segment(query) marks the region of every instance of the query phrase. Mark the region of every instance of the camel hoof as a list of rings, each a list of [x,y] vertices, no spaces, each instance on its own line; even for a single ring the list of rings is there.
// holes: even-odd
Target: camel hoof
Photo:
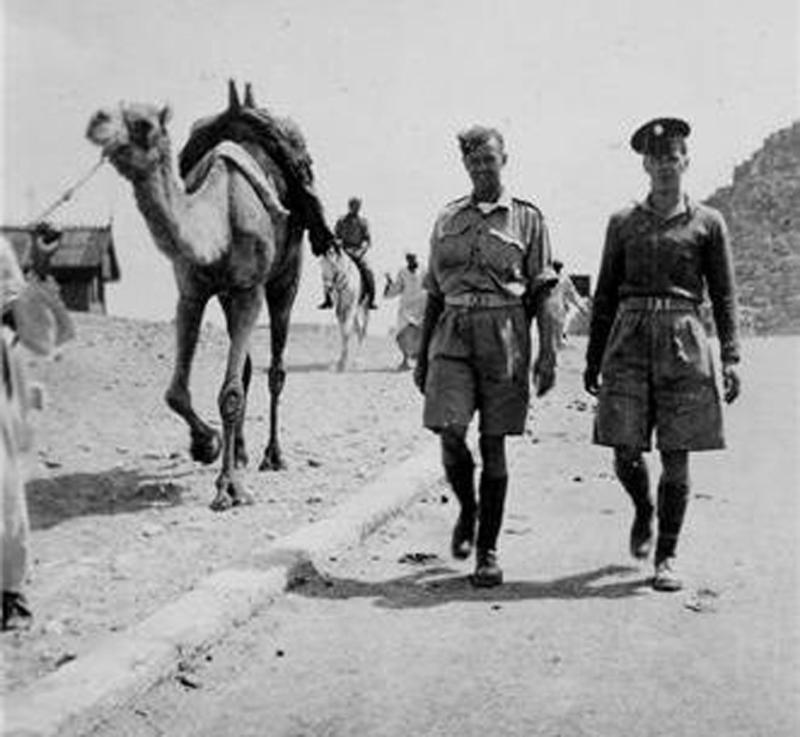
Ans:
[[[217,512],[227,511],[229,509],[234,505],[234,500],[226,493],[219,492],[215,497],[210,504],[210,510]]]
[[[255,499],[254,495],[250,492],[245,490],[239,490],[233,498],[233,506],[249,506],[255,504]]]
[[[280,452],[272,451],[268,449],[264,452],[264,456],[259,467],[259,471],[275,471],[284,470],[288,467],[283,460]]]
[[[192,437],[192,442],[190,448],[190,452],[193,459],[204,464],[208,465],[212,463],[219,457],[222,446],[220,434],[213,430],[210,435],[204,436],[198,435]]]

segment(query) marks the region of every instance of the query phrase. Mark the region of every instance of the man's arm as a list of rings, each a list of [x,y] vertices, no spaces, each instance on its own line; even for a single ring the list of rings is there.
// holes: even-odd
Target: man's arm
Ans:
[[[433,268],[433,256],[436,240],[437,227],[435,224],[433,233],[430,240],[431,244],[427,271],[423,283],[427,296],[421,329],[420,346],[414,373],[414,381],[419,390],[424,394],[428,368],[428,355],[430,343],[437,323],[444,309],[444,297],[435,276],[435,272]]]
[[[596,394],[599,389],[600,368],[608,337],[615,317],[618,304],[618,287],[624,275],[624,255],[617,239],[615,218],[613,216],[608,223],[598,279],[594,296],[586,356],[586,367],[584,373],[584,386],[589,394]]]
[[[558,277],[552,266],[553,255],[548,230],[544,219],[536,212],[533,224],[528,252],[527,272],[529,276],[528,289],[522,299],[529,322],[536,317],[538,340],[538,352],[532,368],[532,378],[537,396],[542,396],[554,386],[556,374],[557,330],[555,326],[555,316],[558,311],[558,302],[553,290],[558,281]]]
[[[394,281],[388,271],[385,275],[386,282],[384,289],[384,298],[392,298],[400,295],[403,291],[405,286],[402,271],[400,271]]]
[[[704,271],[720,346],[723,380],[724,398],[727,403],[731,403],[738,397],[740,390],[740,381],[735,365],[740,361],[740,351],[735,279],[729,235],[724,219],[718,215],[711,230],[711,245],[705,252]]]
[[[422,324],[419,352],[414,373],[414,381],[420,391],[424,394],[428,368],[428,351],[435,328],[440,316],[444,309],[444,300],[442,296],[429,294],[426,303]]]

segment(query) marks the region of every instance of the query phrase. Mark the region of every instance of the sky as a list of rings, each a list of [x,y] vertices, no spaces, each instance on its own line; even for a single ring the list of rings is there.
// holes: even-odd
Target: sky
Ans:
[[[425,255],[434,217],[445,203],[470,191],[456,144],[456,132],[474,123],[494,124],[505,134],[509,158],[504,180],[513,194],[536,203],[545,214],[555,250],[571,272],[596,274],[608,214],[645,194],[647,182],[639,159],[627,146],[632,131],[651,117],[675,114],[692,122],[689,192],[699,200],[731,181],[734,167],[756,152],[768,135],[800,118],[799,17],[797,0],[493,0],[272,0],[4,0],[0,3],[3,71],[0,90],[0,204],[5,224],[30,222],[98,161],[98,152],[84,137],[92,112],[121,100],[170,103],[174,113],[170,127],[175,154],[185,141],[191,122],[226,107],[228,78],[252,82],[258,104],[294,119],[305,133],[315,164],[317,187],[331,222],[345,211],[348,197],[360,196],[373,233],[372,263],[378,275],[399,270],[406,250]],[[62,224],[112,223],[123,280],[109,289],[109,311],[116,315],[161,320],[172,318],[176,294],[169,263],[155,248],[134,203],[130,186],[106,165],[51,219]],[[331,314],[314,309],[321,295],[319,270],[306,243],[304,272],[293,318],[296,322],[333,321]],[[386,301],[372,319],[378,333],[394,324],[397,304]]]

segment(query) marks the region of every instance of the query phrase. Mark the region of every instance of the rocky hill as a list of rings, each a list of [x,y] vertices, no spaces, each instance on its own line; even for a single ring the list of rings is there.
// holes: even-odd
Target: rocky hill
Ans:
[[[735,169],[732,184],[716,191],[706,202],[724,214],[731,232],[742,313],[743,328],[761,334],[800,333],[800,121],[768,137],[761,149]]]

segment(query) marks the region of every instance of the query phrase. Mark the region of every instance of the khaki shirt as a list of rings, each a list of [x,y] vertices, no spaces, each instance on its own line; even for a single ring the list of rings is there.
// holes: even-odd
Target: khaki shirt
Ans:
[[[468,195],[445,206],[436,220],[430,242],[430,255],[425,287],[433,298],[455,297],[477,293],[493,294],[511,298],[529,294],[538,286],[555,280],[550,242],[543,216],[537,207],[527,201],[509,196],[505,191],[495,203],[477,203]]]

